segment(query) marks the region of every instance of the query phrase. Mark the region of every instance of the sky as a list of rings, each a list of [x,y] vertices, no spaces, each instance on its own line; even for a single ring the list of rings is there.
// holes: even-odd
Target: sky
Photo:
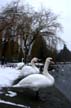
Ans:
[[[70,13],[71,7],[71,0],[25,0],[25,3],[26,2],[30,4],[32,6],[34,6],[32,7],[36,10],[39,10],[41,6],[44,8],[51,9],[51,11],[55,13],[57,15],[59,15],[59,21],[62,25],[63,29],[63,31],[62,34],[61,32],[59,36],[65,41],[69,49],[71,50],[71,35],[70,37],[71,33],[71,29],[70,31],[71,25],[71,19],[70,21],[71,17],[71,11]],[[5,4],[9,3],[14,0],[1,0],[0,2],[0,6],[5,6]],[[24,2],[24,0],[20,0],[23,4]]]

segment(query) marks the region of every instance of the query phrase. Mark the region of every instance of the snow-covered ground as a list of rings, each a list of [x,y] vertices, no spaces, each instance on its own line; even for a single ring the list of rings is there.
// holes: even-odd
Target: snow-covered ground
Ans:
[[[13,81],[17,78],[18,78],[19,74],[20,76],[20,71],[16,69],[11,67],[1,66],[0,67],[0,88],[3,87],[8,87],[12,86]]]

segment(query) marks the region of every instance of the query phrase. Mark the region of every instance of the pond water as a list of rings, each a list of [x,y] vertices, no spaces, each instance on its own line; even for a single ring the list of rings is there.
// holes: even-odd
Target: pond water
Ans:
[[[37,100],[35,96],[36,96],[36,93],[30,90],[26,90],[26,89],[22,92],[23,91],[18,92],[18,90],[16,93],[16,90],[4,89],[0,91],[0,108],[71,108],[71,102],[67,99],[66,98],[59,90],[54,87],[56,86],[40,90],[39,93],[39,97]],[[19,88],[20,90],[22,89],[20,88]]]
[[[19,91],[15,92],[14,90],[14,92],[10,90],[6,89],[5,91],[5,89],[1,91],[0,94],[0,107],[5,108],[9,108],[7,107],[12,108],[45,108],[43,107],[47,108],[47,104],[45,103],[48,103],[46,98],[45,93],[44,94],[43,92],[44,96],[40,96],[40,99],[36,99],[35,96],[36,95],[33,91],[29,90],[29,91],[25,89],[23,92],[17,92]],[[44,101],[44,105],[43,103]]]
[[[32,96],[31,92],[30,95],[29,94],[26,94],[29,93],[27,92],[27,93],[24,92],[24,93],[20,93],[6,89],[1,90],[1,92],[0,92],[0,107],[2,107],[2,108],[8,108],[9,107],[9,108],[32,108],[32,106],[38,105],[36,103],[39,103],[35,101],[35,98],[34,98],[35,96]],[[20,89],[20,88],[19,88]],[[34,94],[33,95],[34,95]],[[34,104],[35,103],[35,104]]]

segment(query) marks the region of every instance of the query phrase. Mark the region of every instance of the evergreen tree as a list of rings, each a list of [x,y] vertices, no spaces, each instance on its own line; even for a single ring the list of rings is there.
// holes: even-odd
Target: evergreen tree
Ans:
[[[58,52],[57,61],[65,62],[68,61],[71,61],[71,53],[67,47],[65,43],[64,46],[62,50],[61,50],[59,54]]]

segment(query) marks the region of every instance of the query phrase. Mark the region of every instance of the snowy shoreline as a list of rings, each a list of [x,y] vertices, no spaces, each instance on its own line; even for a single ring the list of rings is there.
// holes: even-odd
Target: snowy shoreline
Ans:
[[[13,82],[17,77],[18,79],[18,77],[20,73],[20,71],[15,69],[16,68],[8,67],[0,66],[0,87],[4,87],[11,86]]]

